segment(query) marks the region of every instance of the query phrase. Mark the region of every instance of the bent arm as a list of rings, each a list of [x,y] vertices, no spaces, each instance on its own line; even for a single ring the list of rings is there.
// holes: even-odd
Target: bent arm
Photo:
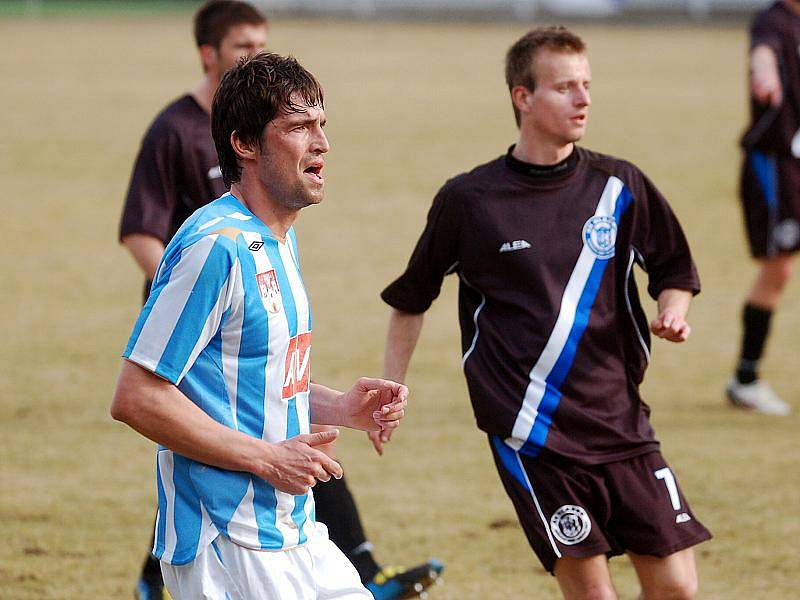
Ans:
[[[693,295],[692,291],[672,288],[668,288],[659,293],[657,301],[659,314],[651,324],[651,331],[657,336],[672,342],[682,342],[687,340],[691,332],[691,326],[685,321]]]
[[[404,382],[409,364],[420,335],[424,320],[424,313],[407,313],[393,308],[390,317],[384,359],[384,377],[399,382]]]
[[[111,408],[111,417],[125,423],[141,434],[185,457],[222,469],[251,472],[266,479],[270,471],[271,445],[216,422],[192,402],[174,385],[136,364],[126,360],[123,364],[118,380]]]
[[[134,233],[126,235],[122,238],[121,242],[131,254],[137,264],[144,273],[148,280],[153,281],[157,267],[165,249],[163,242],[159,239],[149,234]]]

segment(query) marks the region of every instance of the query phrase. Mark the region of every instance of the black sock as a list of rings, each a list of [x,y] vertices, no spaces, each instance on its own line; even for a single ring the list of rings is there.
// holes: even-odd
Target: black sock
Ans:
[[[332,477],[329,482],[319,482],[313,489],[316,507],[316,518],[328,527],[330,538],[348,558],[356,568],[363,583],[371,581],[380,569],[371,554],[372,546],[366,539],[355,501],[343,478],[338,480]]]
[[[758,364],[763,354],[765,344],[769,331],[773,311],[746,304],[744,307],[742,316],[743,322],[743,337],[740,357],[736,372],[737,381],[744,384],[751,383],[758,378]]]
[[[151,554],[148,554],[143,564],[140,578],[151,585],[163,586],[163,580],[160,565],[160,561]],[[150,547],[153,548],[154,544],[154,532],[151,541]],[[153,530],[155,533],[155,526]]]

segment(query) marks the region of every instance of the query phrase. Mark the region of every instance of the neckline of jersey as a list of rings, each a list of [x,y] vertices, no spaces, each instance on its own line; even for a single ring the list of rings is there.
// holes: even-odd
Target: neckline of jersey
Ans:
[[[513,144],[501,159],[503,165],[508,173],[512,175],[516,181],[535,188],[555,188],[560,187],[571,181],[573,176],[587,163],[579,147],[575,145],[571,154],[561,162],[553,166],[566,165],[557,173],[539,174],[531,174],[529,167],[535,168],[538,166],[518,160],[510,154],[515,146]]]
[[[229,191],[225,194],[230,197],[240,208],[244,215],[250,216],[250,217],[267,232],[268,237],[274,240],[280,244],[286,245],[288,241],[289,235],[288,230],[286,237],[282,239],[276,236],[269,227],[248,208],[240,199],[235,196],[232,192]]]

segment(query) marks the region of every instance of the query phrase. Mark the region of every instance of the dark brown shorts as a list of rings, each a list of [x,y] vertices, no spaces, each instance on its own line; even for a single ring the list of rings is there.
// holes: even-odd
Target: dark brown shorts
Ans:
[[[663,557],[711,538],[710,532],[696,519],[680,489],[672,472],[659,452],[652,452],[621,461],[591,466],[580,465],[551,455],[534,458],[517,453],[498,437],[490,436],[490,442],[498,472],[532,548],[545,568],[552,573],[557,559],[563,556],[586,557],[604,554],[610,557],[626,552]]]
[[[780,254],[797,252],[800,248],[800,159],[789,156],[766,154],[756,150],[750,150],[745,153],[741,171],[740,194],[751,255],[757,258],[771,257]]]

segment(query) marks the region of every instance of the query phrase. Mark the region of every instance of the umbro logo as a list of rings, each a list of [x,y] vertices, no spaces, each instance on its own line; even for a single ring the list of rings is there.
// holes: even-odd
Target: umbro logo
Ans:
[[[249,245],[248,249],[254,252],[258,251],[264,246],[263,242],[259,241],[254,241]]]
[[[678,523],[682,523],[690,521],[691,519],[690,515],[684,512],[682,512],[676,516],[675,522]]]
[[[512,242],[506,242],[502,244],[499,250],[500,253],[509,252],[531,248],[531,244],[525,240],[516,240]]]

